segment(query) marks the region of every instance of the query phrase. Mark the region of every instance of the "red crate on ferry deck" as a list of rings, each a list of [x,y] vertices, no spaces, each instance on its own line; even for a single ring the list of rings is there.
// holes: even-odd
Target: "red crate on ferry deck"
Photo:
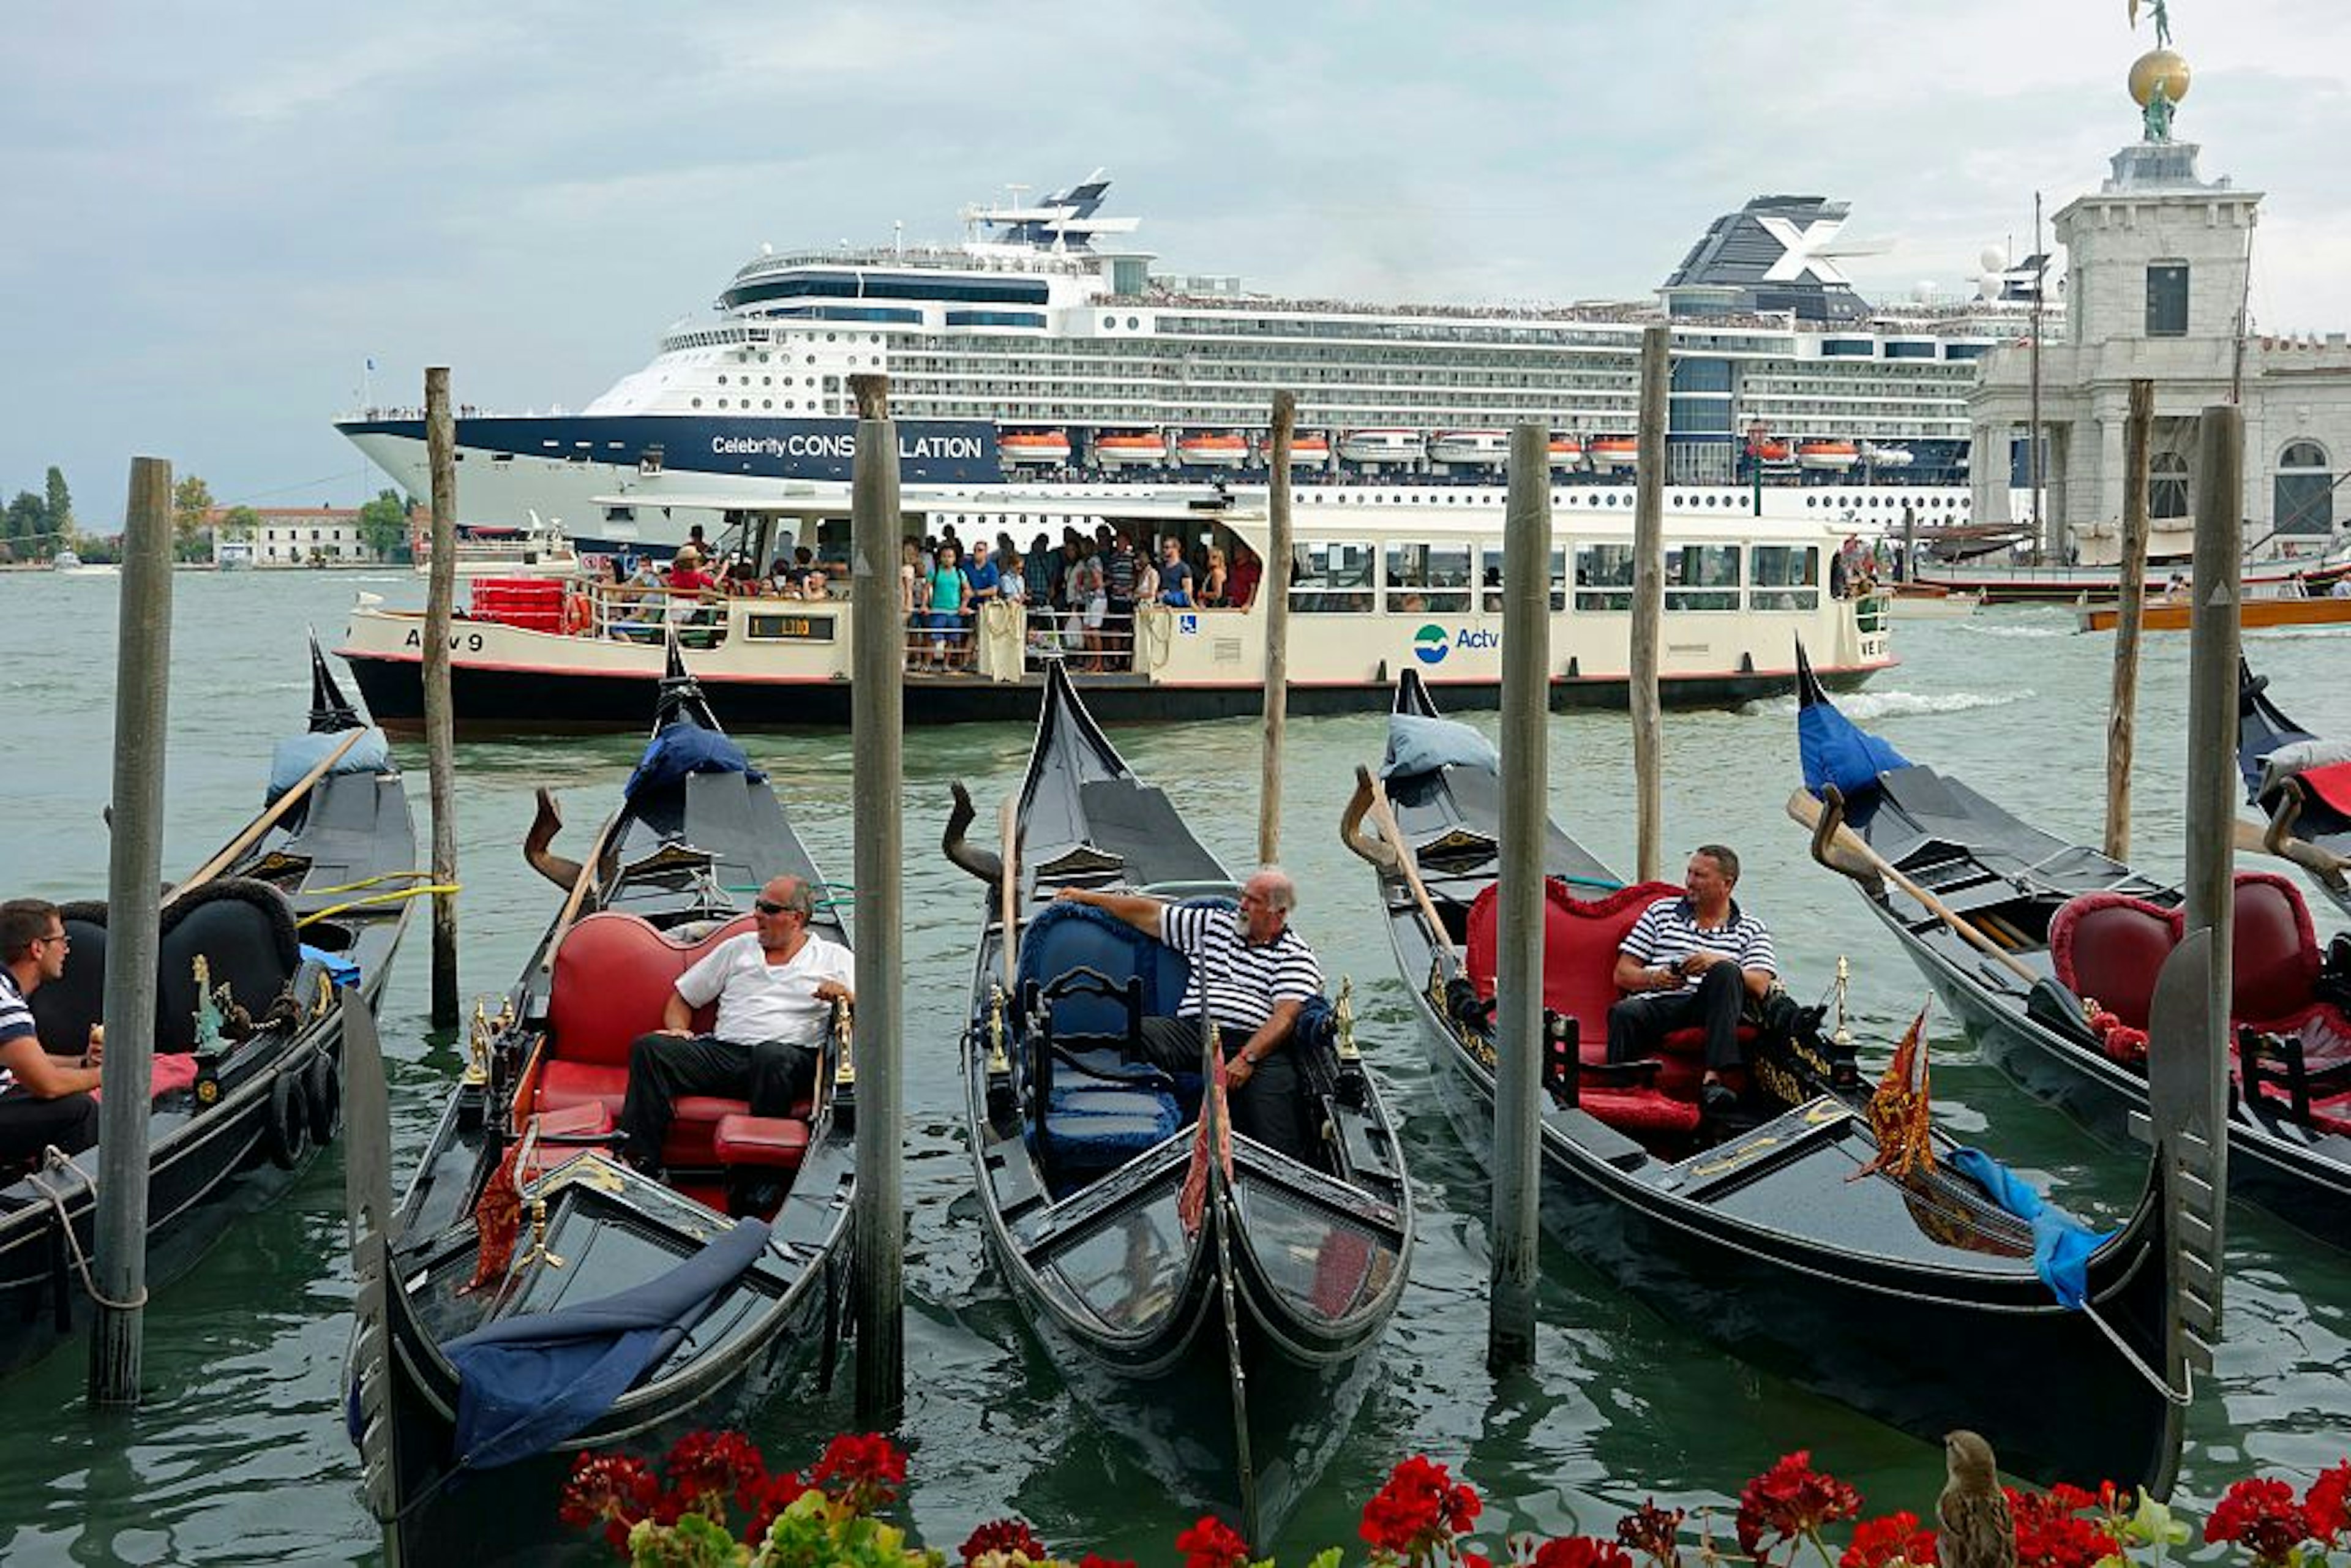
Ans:
[[[485,578],[474,580],[471,588],[470,613],[475,618],[532,630],[553,632],[560,630],[565,585],[560,579],[510,579]]]

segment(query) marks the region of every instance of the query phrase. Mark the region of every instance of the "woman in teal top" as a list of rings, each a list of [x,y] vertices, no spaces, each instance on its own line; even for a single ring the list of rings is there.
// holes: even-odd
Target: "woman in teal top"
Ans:
[[[963,615],[967,585],[959,562],[959,550],[954,543],[943,543],[937,553],[935,564],[930,577],[930,622],[935,657],[942,668],[959,667],[964,632]]]

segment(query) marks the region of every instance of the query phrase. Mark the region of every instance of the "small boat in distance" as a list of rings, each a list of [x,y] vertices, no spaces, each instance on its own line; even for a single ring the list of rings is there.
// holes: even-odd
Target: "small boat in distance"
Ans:
[[[1858,460],[1858,452],[1855,443],[1847,440],[1806,440],[1796,443],[1794,457],[1797,466],[1807,470],[1841,472],[1854,466]]]
[[[1615,471],[1634,468],[1637,463],[1639,444],[1635,438],[1620,436],[1601,436],[1584,442],[1584,453],[1596,471]]]
[[[2244,629],[2351,627],[2351,597],[2306,597],[2283,591],[2299,585],[2290,581],[2247,591],[2239,598],[2239,625]],[[2142,609],[2142,629],[2149,631],[2189,631],[2193,609],[2184,592],[2150,593]],[[2114,631],[2120,623],[2120,606],[2111,603],[2084,604],[2078,612],[2079,629],[2085,632]]]
[[[1182,464],[1199,466],[1237,467],[1249,463],[1251,454],[1248,437],[1233,433],[1197,433],[1180,437],[1176,444],[1177,458]]]

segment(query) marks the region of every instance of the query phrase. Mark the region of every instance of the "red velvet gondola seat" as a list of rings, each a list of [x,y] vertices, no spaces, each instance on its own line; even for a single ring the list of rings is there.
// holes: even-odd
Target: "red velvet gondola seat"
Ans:
[[[2272,872],[2246,872],[2234,879],[2232,1021],[2237,1026],[2299,1040],[2306,1070],[2314,1075],[2351,1064],[2351,1019],[2315,990],[2323,958],[2305,902],[2293,882]],[[2100,893],[2077,898],[2062,906],[2050,924],[2050,947],[2056,977],[2079,997],[2093,998],[2132,1028],[2146,1028],[2157,974],[2185,930],[2185,907],[2165,907],[2125,895]]]
[[[1656,882],[1633,884],[1593,900],[1576,899],[1558,879],[1546,879],[1543,1004],[1548,1010],[1577,1019],[1580,1061],[1593,1065],[1606,1062],[1606,1012],[1622,995],[1613,978],[1623,940],[1643,912],[1657,900],[1682,896],[1681,888]],[[1634,1135],[1695,1132],[1701,1117],[1696,1097],[1703,1071],[1702,1031],[1686,1029],[1667,1037],[1661,1047],[1665,1066],[1651,1087],[1620,1088],[1584,1082],[1579,1089],[1578,1104],[1594,1116]],[[1499,883],[1479,894],[1468,913],[1466,961],[1469,977],[1481,1000],[1494,996],[1498,965]],[[1752,1030],[1741,1027],[1742,1039],[1752,1039]]]
[[[598,911],[580,919],[561,938],[554,956],[549,1009],[549,1040],[531,1110],[552,1113],[597,1103],[617,1121],[626,1094],[630,1047],[637,1037],[662,1028],[663,1013],[678,977],[723,941],[754,928],[748,914],[698,939],[681,942],[633,915]],[[723,1118],[749,1113],[748,1102],[726,1096],[679,1096],[662,1155],[664,1167],[710,1168],[726,1163],[714,1137]],[[695,1010],[692,1028],[706,1031],[715,1019],[715,1005]],[[806,1119],[810,1106],[795,1106],[795,1119]]]

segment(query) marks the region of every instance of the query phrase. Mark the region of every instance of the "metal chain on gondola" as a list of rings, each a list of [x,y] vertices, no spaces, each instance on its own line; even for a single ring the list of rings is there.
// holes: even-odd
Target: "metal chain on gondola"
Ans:
[[[129,1312],[145,1307],[150,1296],[143,1284],[134,1298],[120,1301],[104,1295],[96,1286],[86,1253],[81,1246],[63,1195],[42,1178],[49,1171],[69,1172],[95,1196],[95,1182],[55,1145],[44,1147],[39,1171],[27,1176],[28,1184],[46,1199],[57,1216],[57,1221],[87,1296],[98,1305],[115,1312]]]

